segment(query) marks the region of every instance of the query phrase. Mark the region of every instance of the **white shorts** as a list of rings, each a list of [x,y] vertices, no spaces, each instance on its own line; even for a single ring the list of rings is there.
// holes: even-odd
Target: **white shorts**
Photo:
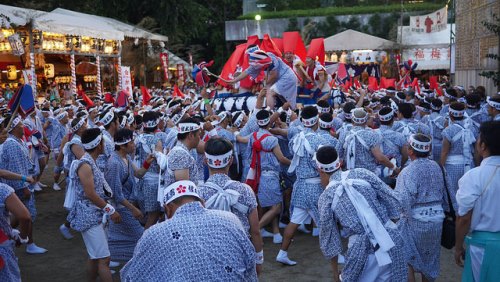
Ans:
[[[108,245],[108,240],[107,233],[103,225],[99,224],[81,233],[90,259],[99,259],[103,258],[110,257],[110,253]]]
[[[290,220],[290,222],[294,223],[295,224],[310,224],[312,219],[312,212],[309,210],[301,209],[303,208],[294,207],[292,212],[292,216]]]

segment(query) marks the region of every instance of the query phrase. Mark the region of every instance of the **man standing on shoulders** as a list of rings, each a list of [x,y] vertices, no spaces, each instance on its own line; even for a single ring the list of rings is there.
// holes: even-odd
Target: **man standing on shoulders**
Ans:
[[[455,259],[458,266],[464,266],[464,254],[465,256],[465,265],[461,281],[500,281],[500,257],[498,253],[500,249],[500,220],[496,215],[500,214],[500,206],[498,202],[500,194],[500,121],[484,122],[480,127],[480,134],[476,144],[476,151],[483,159],[479,167],[473,168],[463,175],[458,184],[459,188],[456,195],[458,207],[456,229]],[[464,238],[468,250],[464,249]]]

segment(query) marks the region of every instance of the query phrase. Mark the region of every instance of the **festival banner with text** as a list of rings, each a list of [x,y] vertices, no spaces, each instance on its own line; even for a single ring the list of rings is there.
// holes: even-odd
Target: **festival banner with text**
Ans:
[[[132,83],[130,71],[130,67],[122,66],[121,67],[121,75],[122,79],[121,80],[122,82],[121,89],[126,90],[130,95],[132,92]]]
[[[178,83],[184,84],[184,83],[186,79],[185,73],[184,66],[183,64],[177,64],[178,79]]]
[[[411,49],[403,50],[403,56],[404,60],[410,59],[414,62],[418,62],[418,70],[450,69],[450,65],[451,51],[449,47],[447,48],[425,48]]]
[[[168,73],[168,64],[169,66],[168,57],[168,53],[164,52],[165,53],[160,53],[160,59],[162,66],[162,67],[164,71],[164,78],[166,82],[169,80]]]
[[[445,7],[432,13],[426,15],[412,16],[410,18],[410,28],[411,32],[422,33],[429,33],[441,31],[447,29],[447,7]]]

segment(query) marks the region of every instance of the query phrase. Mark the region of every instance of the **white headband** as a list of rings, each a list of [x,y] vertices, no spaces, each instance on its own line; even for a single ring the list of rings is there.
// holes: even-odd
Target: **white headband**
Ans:
[[[308,119],[306,119],[302,118],[302,122],[305,127],[313,127],[318,121],[319,117],[317,115]]]
[[[133,114],[130,114],[127,118],[127,122],[129,125],[133,124],[133,123],[135,119]]]
[[[134,140],[132,136],[131,138],[128,138],[122,141],[116,141],[114,142],[116,146],[117,145],[124,145]]]
[[[205,156],[207,160],[207,164],[209,167],[217,169],[226,167],[229,163],[233,154],[232,150],[222,155],[214,156],[216,155],[211,155],[205,152]]]
[[[219,118],[219,120],[215,120],[213,124],[213,125],[217,125],[221,123],[227,118],[228,114],[228,113],[224,111],[225,112],[222,112],[217,115]]]
[[[317,108],[320,113],[328,113],[330,112],[330,108],[328,107],[322,107],[318,105],[316,105]]]
[[[444,96],[450,99],[456,99],[458,98],[449,94],[448,93],[445,88],[444,90],[443,88]]]
[[[244,112],[240,112],[240,114],[236,120],[235,119],[234,126],[236,126],[238,128],[240,127],[243,121],[245,114]]]
[[[159,122],[159,119],[158,118],[156,119],[145,122],[143,122],[144,127],[147,128],[153,128],[157,126]]]
[[[265,119],[261,120],[257,120],[258,125],[261,126],[265,126],[269,124],[270,120],[270,116]]]
[[[98,111],[98,108],[97,107],[93,107],[89,109],[88,110],[89,114],[90,113],[94,111]]]
[[[336,171],[340,166],[340,160],[338,156],[337,155],[337,159],[333,162],[328,164],[324,164],[318,161],[315,153],[313,157],[313,159],[316,163],[317,167],[322,171],[326,173],[330,173]]]
[[[438,107],[431,103],[431,109],[435,111],[440,111],[442,107],[443,106],[439,107]]]
[[[180,133],[181,134],[190,132],[195,131],[200,129],[200,127],[198,124],[194,123],[181,123],[179,124],[178,125],[178,133]]]
[[[348,113],[344,112],[344,115],[345,119],[351,119],[352,118],[352,114],[350,113]]]
[[[114,112],[112,111],[108,111],[100,121],[105,126],[111,123],[114,117]]]
[[[121,118],[123,119],[122,120],[119,126],[120,128],[124,128],[127,124],[127,117],[125,116]]]
[[[500,111],[500,102],[498,102],[491,100],[491,97],[487,97],[487,102],[490,107],[495,108],[495,109]]]
[[[362,108],[359,108],[354,110],[355,111],[362,111],[365,115],[364,117],[360,118],[356,117],[353,112],[352,116],[352,121],[357,124],[361,124],[366,122],[368,119],[368,115],[366,111]]]
[[[74,133],[80,129],[83,125],[85,123],[85,119],[82,118],[76,125],[71,128],[72,132]]]
[[[333,120],[329,122],[324,121],[321,119],[319,119],[319,124],[320,128],[329,129],[331,128],[333,124]]]
[[[178,181],[170,185],[166,188],[164,189],[163,194],[163,204],[167,205],[168,204],[178,198],[184,196],[193,196],[197,198],[201,199],[197,192],[197,188],[193,182],[186,180],[182,180],[184,181]]]
[[[22,120],[20,116],[17,116],[12,122],[9,129],[8,128],[8,133],[10,133]]]
[[[89,150],[93,149],[98,146],[101,142],[103,137],[103,134],[101,133],[93,140],[87,143],[83,143],[82,145],[85,150]]]
[[[173,116],[172,119],[173,122],[176,126],[179,123],[182,118],[186,113],[187,112],[189,107],[186,107],[182,109],[181,112]]]
[[[61,120],[69,114],[67,112],[63,112],[61,113],[56,116],[56,118],[57,120]]]
[[[463,117],[465,112],[465,110],[458,110],[452,109],[450,106],[449,109],[449,114],[453,117]]]
[[[421,152],[426,153],[430,152],[431,148],[431,141],[427,142],[425,142],[419,141],[414,138],[415,135],[411,135],[409,138],[409,145],[415,150]]]
[[[420,106],[416,106],[416,109],[423,112],[428,113],[430,112],[430,109]]]
[[[379,117],[380,121],[387,122],[391,120],[394,116],[394,112],[391,107],[391,111],[384,115],[382,115],[379,110],[378,116],[379,114]]]

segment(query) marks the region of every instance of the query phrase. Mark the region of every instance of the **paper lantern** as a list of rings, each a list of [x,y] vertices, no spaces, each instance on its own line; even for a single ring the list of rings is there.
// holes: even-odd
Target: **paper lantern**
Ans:
[[[7,79],[10,80],[16,80],[17,78],[17,69],[15,65],[7,65]]]
[[[44,73],[46,78],[53,78],[55,75],[55,69],[53,64],[45,64],[44,67]]]

